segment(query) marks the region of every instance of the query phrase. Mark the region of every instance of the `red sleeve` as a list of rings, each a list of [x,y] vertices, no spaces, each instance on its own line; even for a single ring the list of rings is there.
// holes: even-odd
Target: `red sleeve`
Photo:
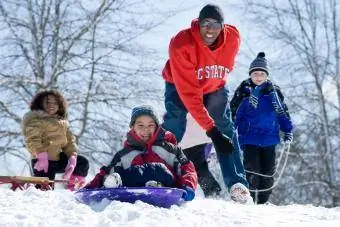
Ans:
[[[240,34],[237,28],[231,25],[226,25],[228,31],[229,29],[229,32],[226,32],[226,35],[228,35],[232,34],[233,39],[237,44],[232,49],[231,55],[230,55],[232,60],[233,58],[232,64],[230,68],[230,71],[232,71],[234,67],[235,61],[236,56],[239,51],[240,46],[241,42],[241,39]]]
[[[195,73],[195,69],[194,64],[187,59],[185,55],[187,53],[182,53],[180,49],[173,43],[177,40],[175,38],[171,40],[169,50],[171,71],[173,80],[177,91],[184,105],[201,127],[208,131],[209,130],[214,127],[215,123],[209,114],[203,103],[203,91],[200,87],[197,77]]]
[[[177,145],[178,143],[176,138],[174,134],[169,131],[166,131],[165,134],[165,139],[164,137],[165,141],[166,141],[174,145]]]
[[[181,173],[182,173],[180,177],[180,181],[181,185],[185,185],[190,187],[196,190],[198,182],[197,175],[195,168],[192,162],[190,160],[189,162],[181,166]]]

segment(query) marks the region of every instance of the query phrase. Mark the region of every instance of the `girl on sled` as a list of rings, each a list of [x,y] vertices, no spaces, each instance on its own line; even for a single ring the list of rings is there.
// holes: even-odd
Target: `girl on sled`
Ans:
[[[67,188],[73,191],[77,188],[82,187],[85,183],[85,178],[87,175],[89,167],[89,163],[86,158],[78,154],[75,137],[71,131],[67,115],[67,102],[60,92],[55,90],[43,91],[36,94],[30,105],[30,111],[25,114],[22,121],[22,130],[24,137],[25,145],[32,157],[31,165],[33,169],[33,173],[35,177],[46,177],[54,181],[56,173],[64,173],[63,178],[68,181]]]

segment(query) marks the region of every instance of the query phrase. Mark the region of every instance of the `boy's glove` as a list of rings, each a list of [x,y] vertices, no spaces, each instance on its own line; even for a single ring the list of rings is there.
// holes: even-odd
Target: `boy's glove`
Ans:
[[[272,82],[268,80],[269,81],[264,82],[263,85],[264,86],[261,91],[261,94],[270,94],[273,90],[274,92],[274,86]]]
[[[289,143],[290,144],[293,140],[293,133],[291,132],[287,132],[285,133],[284,134],[283,140],[285,143]]]
[[[191,187],[184,185],[183,188],[185,191],[185,193],[183,195],[183,199],[186,201],[191,201],[193,200],[195,196],[195,192]]]
[[[223,153],[232,153],[233,149],[233,143],[231,139],[227,136],[223,134],[222,133],[215,125],[211,130],[206,133],[208,137],[210,137],[216,149],[216,151]]]

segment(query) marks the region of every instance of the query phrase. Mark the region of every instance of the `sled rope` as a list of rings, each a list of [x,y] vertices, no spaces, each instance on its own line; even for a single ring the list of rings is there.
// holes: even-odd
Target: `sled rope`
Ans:
[[[280,168],[278,168],[281,162],[283,155],[286,152],[283,152],[287,149],[284,149],[288,146],[287,145],[283,145],[285,146],[281,149],[280,155],[277,162],[278,164],[276,169],[275,172],[271,175],[262,174],[260,173],[248,170],[245,170],[245,172],[260,176],[265,177],[273,177],[278,173],[278,169]],[[287,159],[287,156],[286,157]]]
[[[256,172],[250,171],[245,170],[246,172],[258,175],[264,177],[271,177],[275,176],[278,172],[278,167],[281,162],[281,160],[284,152],[286,155],[280,172],[278,175],[278,177],[272,186],[268,188],[264,189],[257,189],[253,190],[251,189],[248,191],[255,192],[263,192],[271,190],[275,188],[278,184],[282,176],[288,160],[288,158],[290,151],[290,144],[284,144],[284,146],[282,149],[280,156],[278,160],[278,165],[273,175],[269,175],[261,174]]]

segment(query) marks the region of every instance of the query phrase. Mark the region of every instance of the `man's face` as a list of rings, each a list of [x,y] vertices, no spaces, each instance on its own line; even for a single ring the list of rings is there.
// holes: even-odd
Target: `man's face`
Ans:
[[[201,36],[204,41],[205,44],[209,46],[213,44],[216,40],[220,33],[222,29],[222,24],[217,21],[214,19],[210,18],[206,18],[199,23],[200,32]]]

